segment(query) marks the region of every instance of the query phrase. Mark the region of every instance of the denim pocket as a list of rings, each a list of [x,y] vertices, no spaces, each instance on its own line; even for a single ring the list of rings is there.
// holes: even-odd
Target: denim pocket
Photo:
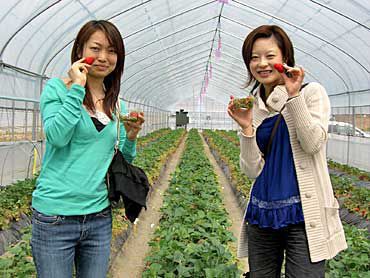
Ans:
[[[33,208],[32,211],[32,220],[34,223],[48,225],[56,225],[60,223],[63,219],[63,217],[61,216],[56,215],[54,216],[47,215],[40,212]]]

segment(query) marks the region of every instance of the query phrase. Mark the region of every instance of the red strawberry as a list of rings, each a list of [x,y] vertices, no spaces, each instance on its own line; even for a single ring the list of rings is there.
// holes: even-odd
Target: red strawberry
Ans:
[[[234,96],[232,95],[230,95],[230,100],[233,100],[234,98]]]
[[[274,67],[278,72],[283,73],[284,71],[285,70],[283,65],[279,63],[275,63],[277,64],[274,64]]]
[[[94,57],[87,57],[84,59],[84,63],[91,65],[92,65],[95,59]]]
[[[130,112],[129,116],[130,114],[130,117],[134,118],[138,118],[138,112],[134,111]]]

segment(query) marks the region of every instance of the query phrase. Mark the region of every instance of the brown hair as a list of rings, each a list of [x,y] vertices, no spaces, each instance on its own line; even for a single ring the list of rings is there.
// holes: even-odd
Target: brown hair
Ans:
[[[258,27],[248,34],[243,44],[242,53],[243,59],[247,69],[249,78],[246,84],[246,87],[256,80],[253,76],[249,67],[251,59],[252,53],[253,45],[256,40],[260,38],[266,38],[275,37],[278,46],[282,53],[283,59],[286,64],[290,66],[295,66],[294,51],[293,46],[291,41],[287,34],[281,27],[274,25],[263,25]],[[258,82],[256,82],[257,86]]]
[[[71,63],[73,63],[81,58],[82,51],[84,46],[91,36],[91,35],[97,31],[101,31],[106,35],[109,42],[114,48],[117,54],[117,61],[115,69],[104,79],[104,85],[106,90],[103,105],[104,112],[112,119],[112,112],[118,99],[120,88],[121,77],[124,69],[125,53],[124,45],[122,37],[117,27],[110,22],[105,20],[93,20],[88,22],[79,30],[72,49],[71,58]],[[95,109],[91,94],[86,85],[86,94],[83,102],[89,110],[94,111]]]

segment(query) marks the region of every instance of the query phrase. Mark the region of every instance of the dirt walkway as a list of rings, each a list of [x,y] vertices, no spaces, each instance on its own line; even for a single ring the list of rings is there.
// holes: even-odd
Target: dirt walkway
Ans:
[[[163,194],[169,186],[170,180],[170,174],[174,172],[184,148],[186,137],[185,136],[177,149],[168,162],[165,170],[157,183],[156,187],[152,193],[147,205],[148,209],[147,211],[143,210],[140,215],[138,223],[125,243],[122,249],[116,257],[111,270],[111,276],[114,278],[140,278],[145,266],[144,261],[145,258],[150,249],[148,243],[152,237],[155,229],[157,227],[161,214],[159,210],[162,206],[163,200]]]
[[[225,175],[217,163],[214,157],[210,151],[209,147],[202,136],[203,143],[206,154],[214,168],[215,172],[217,175],[222,190],[221,191],[224,205],[227,212],[229,216],[229,218],[232,223],[230,230],[237,239],[238,239],[240,231],[240,227],[243,215],[243,211],[241,209],[238,205],[238,202]],[[244,271],[245,267],[246,259],[238,259],[238,265],[240,269]],[[237,246],[237,241],[231,244],[231,248],[234,254],[236,254]]]

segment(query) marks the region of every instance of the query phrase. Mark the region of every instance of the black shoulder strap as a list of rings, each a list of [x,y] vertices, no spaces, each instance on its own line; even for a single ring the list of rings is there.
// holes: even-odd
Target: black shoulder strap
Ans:
[[[277,130],[279,124],[281,120],[282,116],[281,111],[285,108],[285,104],[282,109],[279,111],[279,115],[275,123],[270,136],[269,141],[266,148],[266,152],[265,152],[264,156],[267,156],[270,151],[273,139]],[[301,86],[300,91],[306,86],[310,83],[306,83]]]

